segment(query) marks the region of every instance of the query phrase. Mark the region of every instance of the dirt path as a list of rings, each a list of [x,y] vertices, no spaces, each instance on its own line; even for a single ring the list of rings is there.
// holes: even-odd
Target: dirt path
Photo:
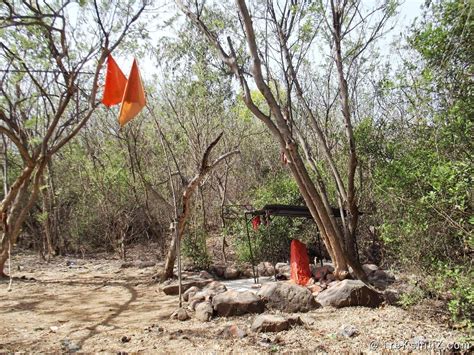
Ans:
[[[315,321],[314,325],[307,327],[300,326],[277,334],[253,334],[249,330],[254,315],[225,319],[220,317],[206,324],[194,319],[183,322],[170,320],[169,316],[177,307],[177,297],[164,295],[157,284],[150,283],[154,268],[120,268],[121,261],[113,259],[69,259],[59,258],[50,264],[38,263],[36,256],[18,255],[13,259],[14,275],[25,279],[14,279],[11,292],[7,291],[8,281],[0,282],[0,352],[21,351],[59,351],[79,349],[88,352],[106,351],[111,352],[193,352],[197,350],[216,352],[254,352],[306,350],[311,351],[379,351],[391,346],[411,350],[404,342],[423,339],[431,342],[430,346],[466,343],[462,333],[451,329],[426,315],[390,306],[374,309],[357,307],[341,309],[319,309],[308,313]],[[225,339],[221,333],[225,325],[236,324],[250,334],[242,339]],[[337,334],[340,326],[350,324],[357,328],[358,334],[349,339]]]

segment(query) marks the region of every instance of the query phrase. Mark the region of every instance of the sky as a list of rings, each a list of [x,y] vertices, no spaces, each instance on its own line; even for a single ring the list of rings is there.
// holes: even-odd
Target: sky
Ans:
[[[398,9],[399,13],[397,17],[394,29],[390,33],[380,40],[378,45],[383,56],[389,57],[391,54],[391,43],[400,38],[400,34],[406,31],[416,18],[422,15],[421,7],[425,2],[425,0],[404,0]],[[146,76],[157,73],[156,63],[150,58],[138,58],[139,66],[143,76]],[[119,65],[127,76],[134,58],[117,56],[115,58]],[[164,29],[163,30],[153,31],[152,35],[158,43],[160,36],[169,36],[173,33]],[[384,0],[362,0],[362,5],[367,8],[372,8],[377,4]],[[171,14],[167,12],[164,17],[168,18]],[[169,9],[173,8],[176,9],[176,7],[172,6],[167,8]],[[151,24],[149,25],[154,27],[157,25]]]
[[[422,12],[421,7],[425,2],[425,0],[405,0],[403,4],[399,8],[399,12],[397,25],[392,32],[391,37],[394,38],[399,35],[399,33],[404,31],[404,29],[410,26],[416,18],[422,17]]]

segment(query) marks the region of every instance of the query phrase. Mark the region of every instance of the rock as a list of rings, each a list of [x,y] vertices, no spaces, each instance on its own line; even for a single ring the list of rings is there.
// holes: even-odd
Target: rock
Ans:
[[[192,286],[183,293],[183,300],[187,302],[189,299],[193,297],[196,293],[200,291],[200,289],[196,286]]]
[[[204,287],[205,286],[209,283],[213,281],[211,280],[188,280],[182,282],[182,291],[183,293],[190,288],[194,286],[200,288]],[[178,295],[179,293],[179,287],[178,283],[174,282],[170,284],[162,287],[162,291],[167,295]]]
[[[306,312],[312,309],[317,308],[317,304],[314,299],[310,290],[305,287],[290,283],[284,282],[271,282],[263,285],[257,295],[263,300],[269,309],[274,309],[290,313],[299,312]]]
[[[211,300],[213,295],[216,294],[212,291],[214,290],[208,290],[204,289],[200,291],[199,291],[189,298],[189,302],[192,302],[196,300],[203,301],[207,301]]]
[[[342,325],[339,329],[338,334],[340,335],[348,338],[353,336],[356,335],[358,331],[356,327],[352,325]]]
[[[204,270],[200,272],[199,277],[203,279],[213,279],[213,276],[208,272]]]
[[[268,348],[273,345],[271,339],[265,336],[266,337],[262,337],[257,343],[257,345],[267,348]]]
[[[246,278],[252,278],[254,277],[253,268],[251,266],[247,266],[241,270],[241,276],[242,276]],[[255,266],[255,273],[257,273],[257,269]]]
[[[264,310],[264,302],[251,291],[240,292],[233,290],[228,290],[228,291],[215,295],[212,300],[212,304],[214,309],[219,316],[226,316],[242,315],[248,313],[262,313]]]
[[[307,315],[302,315],[300,316],[299,316],[301,323],[306,326],[312,326],[316,324],[316,320],[312,317]]]
[[[184,308],[180,308],[174,312],[173,313],[170,317],[172,319],[176,319],[181,321],[185,321],[189,319],[190,318],[188,313],[187,312]]]
[[[210,270],[210,272],[214,274],[218,277],[224,277],[224,275],[226,267],[222,265],[212,265],[209,270]]]
[[[290,315],[286,317],[286,318],[289,324],[289,326],[298,326],[303,324],[303,323],[299,315]]]
[[[81,348],[82,347],[78,344],[66,338],[62,340],[61,339],[61,344],[62,350],[64,350],[66,352],[72,352],[70,353],[78,352]]]
[[[277,263],[275,266],[276,269],[278,273],[279,274],[283,275],[287,278],[285,279],[290,279],[291,273],[291,268],[289,264],[285,263]]]
[[[213,281],[201,290],[195,293],[192,293],[189,297],[189,301],[190,303],[196,300],[202,301],[207,300],[205,301],[210,301],[215,295],[227,291],[227,289],[225,285],[217,281]]]
[[[122,336],[121,338],[121,342],[124,343],[126,343],[130,342],[131,338],[128,336]]]
[[[222,293],[226,291],[227,291],[227,289],[225,285],[218,281],[212,281],[212,282],[207,285],[206,285],[205,289],[208,289],[213,291],[217,294],[218,293]]]
[[[378,270],[378,266],[374,264],[364,264],[363,263],[362,268],[368,276],[373,272],[377,270]]]
[[[386,289],[383,294],[384,298],[386,303],[390,305],[396,305],[398,302],[400,298],[400,295],[398,291],[394,289]]]
[[[382,295],[374,289],[370,288],[361,281],[357,280],[346,280],[348,279],[342,281],[322,292],[317,296],[316,301],[323,306],[331,306],[339,308],[349,306],[358,306],[377,307],[383,300]]]
[[[273,276],[275,273],[275,269],[273,266],[270,262],[262,262],[257,265],[258,272],[260,276]]]
[[[368,277],[369,282],[375,287],[382,290],[386,289],[389,285],[395,281],[395,277],[391,274],[382,270],[376,270],[371,273]]]
[[[252,331],[257,332],[277,332],[289,329],[289,324],[288,320],[281,316],[277,315],[263,314],[265,315],[260,315],[256,317],[251,327]]]
[[[205,292],[201,291],[199,291],[199,292],[191,296],[190,297],[188,302],[190,303],[188,304],[196,303],[197,300],[197,303],[202,302],[206,300],[206,296]]]
[[[313,296],[317,296],[322,290],[323,292],[323,287],[320,285],[315,284],[307,287],[309,289]]]
[[[66,262],[66,266],[72,267],[70,266],[75,266],[75,262],[70,260],[67,260]]]
[[[222,336],[226,338],[237,338],[241,339],[247,336],[247,332],[236,325],[234,324],[224,328],[224,329],[221,333]]]
[[[133,267],[135,266],[134,262],[130,261],[129,262],[125,262],[120,265],[120,268],[128,268]]]
[[[374,278],[372,279],[385,280],[391,283],[395,281],[395,276],[390,273],[386,271],[382,270],[377,270],[373,272],[373,273],[370,277]]]
[[[333,269],[332,267],[328,265],[324,265],[316,268],[313,274],[315,280],[318,281],[323,280],[326,276],[327,274],[332,273]]]
[[[330,282],[326,284],[325,284],[320,285],[324,288],[322,289],[330,288],[334,286],[335,286],[341,282],[337,280],[334,281]]]
[[[204,301],[204,298],[201,299],[197,298],[193,298],[190,302],[189,301],[188,308],[190,311],[195,311],[197,305]]]
[[[181,321],[185,321],[189,319],[190,318],[189,315],[186,310],[181,308],[177,313],[177,319]]]
[[[230,267],[230,266],[225,269],[224,276],[225,279],[236,279],[239,277],[240,273],[238,269],[234,267]]]
[[[334,274],[330,273],[325,276],[325,283],[329,284],[330,283],[336,280],[336,278]]]
[[[211,304],[211,302],[207,301],[200,303],[196,306],[195,311],[195,316],[198,320],[206,322],[210,320],[212,318],[213,312],[213,308]]]

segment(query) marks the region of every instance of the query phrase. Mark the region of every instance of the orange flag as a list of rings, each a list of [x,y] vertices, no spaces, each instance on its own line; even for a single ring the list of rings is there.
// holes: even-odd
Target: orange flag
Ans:
[[[127,79],[111,55],[109,53],[107,63],[107,71],[106,76],[105,87],[102,102],[105,105],[109,107],[121,103],[123,96],[124,91],[127,83]]]
[[[119,122],[121,126],[123,126],[132,119],[142,110],[146,103],[145,93],[141,79],[136,59],[134,60],[130,73],[123,97],[121,108],[119,116]]]

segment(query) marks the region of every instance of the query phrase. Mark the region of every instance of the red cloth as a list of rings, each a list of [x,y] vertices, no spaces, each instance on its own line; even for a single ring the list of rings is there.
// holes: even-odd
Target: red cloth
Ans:
[[[146,96],[140,74],[138,66],[136,59],[134,59],[127,83],[123,95],[122,103],[119,116],[119,122],[121,127],[138,115],[142,109],[146,106]]]
[[[105,87],[102,102],[103,104],[109,107],[121,103],[127,82],[127,80],[125,76],[111,55],[109,55],[107,62],[107,70],[105,83]]]
[[[261,222],[260,216],[254,216],[256,217],[252,218],[251,223],[252,221],[252,226],[254,230],[258,230],[259,226],[260,226]]]
[[[312,276],[309,264],[309,260],[305,244],[297,240],[292,240],[291,244],[290,253],[291,279],[297,284],[302,285],[306,285],[309,280]]]

